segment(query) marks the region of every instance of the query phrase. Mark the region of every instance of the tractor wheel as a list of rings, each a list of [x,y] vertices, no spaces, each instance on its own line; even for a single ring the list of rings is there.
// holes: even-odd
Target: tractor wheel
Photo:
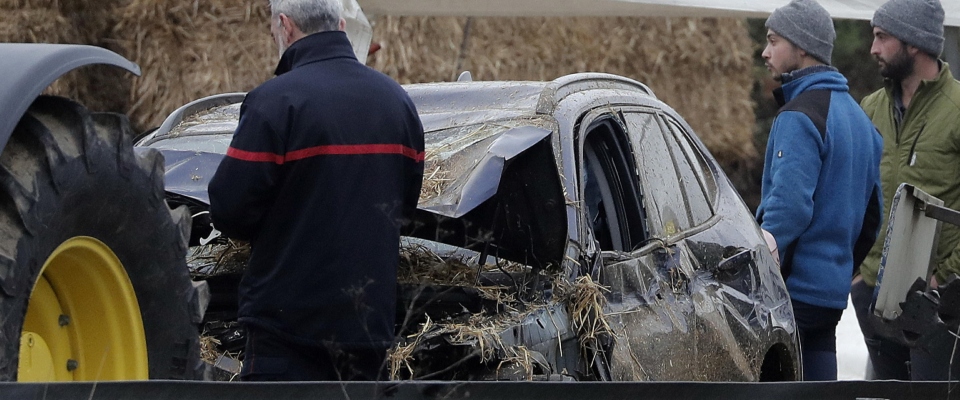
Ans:
[[[0,155],[0,368],[0,380],[41,381],[173,379],[199,378],[198,292],[191,281],[185,263],[186,240],[189,236],[189,214],[184,207],[171,211],[164,202],[162,157],[155,151],[136,156],[130,143],[134,135],[124,115],[90,112],[78,104],[60,97],[40,96],[21,119]]]

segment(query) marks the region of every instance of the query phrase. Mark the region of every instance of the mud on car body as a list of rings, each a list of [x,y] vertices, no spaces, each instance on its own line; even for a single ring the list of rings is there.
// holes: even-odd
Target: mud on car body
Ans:
[[[397,344],[388,361],[394,379],[541,380],[681,380],[726,381],[797,380],[800,373],[795,323],[782,277],[749,210],[687,123],[642,83],[608,74],[575,74],[547,82],[460,82],[405,85],[418,108],[426,133],[427,152],[423,190],[415,220],[405,228],[401,258]],[[206,317],[208,332],[220,340],[219,352],[242,349],[242,331],[235,324],[235,283],[245,261],[243,246],[219,236],[206,217],[206,186],[227,148],[236,125],[242,94],[226,94],[199,100],[174,112],[160,128],[141,139],[138,145],[158,149],[166,156],[168,202],[187,205],[194,214],[191,266],[197,279],[207,279],[214,296]]]

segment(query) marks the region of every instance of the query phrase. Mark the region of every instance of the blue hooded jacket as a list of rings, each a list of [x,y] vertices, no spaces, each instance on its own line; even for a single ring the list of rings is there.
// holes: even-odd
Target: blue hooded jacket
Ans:
[[[882,192],[880,188],[879,165],[882,152],[882,138],[872,123],[848,92],[847,80],[832,67],[816,66],[785,75],[784,85],[776,93],[782,106],[770,131],[763,170],[761,203],[757,211],[757,218],[763,228],[775,237],[781,256],[781,268],[791,299],[825,308],[842,309],[846,307],[852,274],[876,240],[882,217]]]

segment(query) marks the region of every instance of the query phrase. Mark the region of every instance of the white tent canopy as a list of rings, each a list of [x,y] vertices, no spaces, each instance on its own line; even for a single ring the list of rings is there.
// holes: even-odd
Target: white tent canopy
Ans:
[[[359,0],[365,12],[372,15],[474,16],[685,16],[718,17],[766,17],[776,8],[787,4],[788,0],[573,0]],[[875,10],[887,0],[819,0],[820,4],[826,8],[834,18],[870,20]],[[945,26],[960,26],[960,0],[941,0],[946,16]]]

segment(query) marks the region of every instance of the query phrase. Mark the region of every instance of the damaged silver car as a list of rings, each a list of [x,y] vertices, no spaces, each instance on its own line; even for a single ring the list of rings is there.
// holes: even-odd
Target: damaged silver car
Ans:
[[[406,227],[402,244],[396,344],[388,359],[392,379],[493,380],[707,381],[770,381],[799,379],[801,372],[795,322],[782,276],[749,210],[688,124],[645,85],[622,77],[604,74],[575,74],[547,82],[458,82],[405,85],[419,112],[426,132],[425,178],[415,222]],[[166,188],[171,205],[187,205],[194,215],[189,263],[196,279],[206,279],[214,293],[205,321],[212,353],[220,360],[243,349],[243,331],[236,323],[236,285],[248,254],[243,244],[220,236],[208,219],[206,186],[228,146],[237,122],[242,94],[225,94],[198,100],[179,109],[137,144],[161,150],[166,159]]]

